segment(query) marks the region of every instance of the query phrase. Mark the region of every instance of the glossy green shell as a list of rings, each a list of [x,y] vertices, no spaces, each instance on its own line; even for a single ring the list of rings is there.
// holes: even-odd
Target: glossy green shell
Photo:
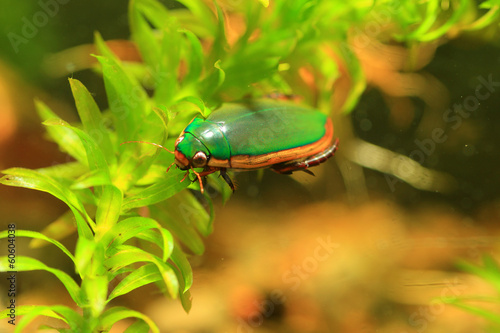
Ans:
[[[258,100],[251,103],[239,104],[228,103],[210,114],[207,118],[197,117],[184,129],[185,137],[176,148],[190,159],[196,152],[202,150],[213,157],[222,160],[229,160],[232,156],[242,155],[255,156],[273,153],[288,149],[301,147],[319,140],[325,135],[325,125],[328,118],[322,113],[313,109],[299,106],[295,103],[270,100]]]

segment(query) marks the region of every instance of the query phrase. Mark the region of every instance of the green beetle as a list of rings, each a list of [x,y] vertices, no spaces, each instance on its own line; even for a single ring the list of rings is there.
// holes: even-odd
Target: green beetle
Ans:
[[[175,164],[182,170],[187,170],[186,177],[191,169],[198,178],[202,193],[203,189],[202,177],[218,171],[234,192],[234,185],[226,173],[226,169],[245,170],[252,170],[271,167],[276,173],[287,174],[300,170],[312,174],[307,168],[318,165],[334,155],[338,145],[338,139],[333,139],[333,127],[331,119],[319,111],[305,107],[299,106],[295,103],[263,99],[240,104],[229,103],[212,112],[206,119],[200,116],[194,118],[180,135],[175,144]],[[194,168],[203,168],[203,172],[196,172]]]

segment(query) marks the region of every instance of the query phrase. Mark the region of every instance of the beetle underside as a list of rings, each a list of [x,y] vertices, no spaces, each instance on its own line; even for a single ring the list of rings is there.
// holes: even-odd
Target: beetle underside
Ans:
[[[272,170],[280,174],[291,174],[296,171],[303,171],[309,174],[314,175],[308,168],[316,166],[326,161],[333,156],[338,148],[339,139],[337,138],[331,146],[319,153],[306,158],[307,159],[295,160],[272,165],[269,166]],[[195,174],[199,181],[202,194],[204,191],[202,177],[220,170],[220,174],[233,191],[235,191],[234,185],[227,173],[227,168],[217,167],[211,167],[207,166],[204,171],[199,173],[191,169]],[[187,176],[189,169],[186,174]]]

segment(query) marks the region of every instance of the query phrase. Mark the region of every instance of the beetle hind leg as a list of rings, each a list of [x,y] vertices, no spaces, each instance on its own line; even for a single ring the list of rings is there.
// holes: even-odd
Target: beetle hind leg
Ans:
[[[310,175],[315,176],[315,174],[311,171],[307,169],[302,169],[299,171],[302,171]]]
[[[276,172],[282,174],[290,174],[296,171],[303,171],[314,176],[314,174],[308,168],[319,165],[327,160],[334,155],[338,147],[339,140],[337,138],[334,143],[324,151],[317,154],[309,157],[302,161],[293,162],[289,163],[284,163],[275,165],[271,168]]]
[[[220,176],[222,176],[222,177],[230,187],[232,190],[234,194],[235,191],[235,187],[232,181],[229,176],[228,176],[226,172],[226,168],[221,168],[220,171]]]

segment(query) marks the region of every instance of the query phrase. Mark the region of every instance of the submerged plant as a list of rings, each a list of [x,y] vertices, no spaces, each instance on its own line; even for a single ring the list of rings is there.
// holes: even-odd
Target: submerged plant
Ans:
[[[487,320],[489,324],[491,332],[497,332],[500,328],[500,312],[491,310],[492,304],[497,310],[500,303],[500,265],[491,256],[484,256],[481,265],[472,264],[472,263],[464,261],[459,262],[459,268],[482,279],[494,288],[496,295],[494,296],[483,296],[479,295],[475,296],[463,296],[450,299],[448,303]]]
[[[69,79],[81,124],[70,124],[60,118],[44,103],[37,101],[36,106],[49,135],[75,161],[36,170],[18,168],[6,169],[0,183],[47,192],[67,204],[69,211],[41,232],[30,231],[17,227],[1,232],[0,238],[8,238],[15,228],[15,236],[32,238],[34,246],[46,241],[59,248],[74,264],[78,281],[65,272],[30,257],[0,258],[0,272],[41,270],[53,274],[64,286],[75,303],[77,310],[66,306],[17,306],[15,315],[24,315],[15,328],[19,332],[38,316],[54,317],[62,321],[59,332],[107,332],[117,321],[131,317],[137,319],[127,332],[159,332],[158,327],[143,313],[123,307],[108,307],[109,302],[139,287],[153,283],[168,296],[179,299],[187,312],[191,306],[189,290],[193,282],[193,274],[188,259],[189,254],[202,254],[204,250],[202,238],[212,232],[213,212],[210,195],[204,194],[210,208],[209,214],[195,195],[185,188],[198,189],[198,183],[181,182],[184,174],[173,169],[165,173],[174,157],[150,145],[123,142],[139,140],[158,143],[171,150],[176,137],[196,114],[207,115],[223,102],[261,96],[276,91],[303,96],[306,102],[327,113],[331,110],[333,89],[342,75],[349,77],[348,84],[334,94],[334,111],[349,112],[356,104],[366,85],[361,64],[352,48],[350,36],[368,22],[374,22],[374,14],[386,13],[379,39],[395,40],[412,45],[437,39],[458,28],[479,29],[492,23],[498,17],[498,4],[494,1],[483,2],[482,6],[491,10],[475,22],[473,2],[467,0],[451,1],[448,9],[441,8],[438,1],[379,1],[375,3],[361,1],[259,0],[217,2],[208,4],[200,0],[182,0],[183,9],[168,10],[156,0],[130,0],[129,12],[131,37],[142,58],[142,63],[122,62],[97,33],[96,38],[98,68],[104,79],[109,108],[101,111],[90,93],[79,80]],[[217,177],[209,176],[209,183],[226,200],[231,193]],[[78,241],[72,253],[59,240],[76,230]],[[9,317],[8,309],[2,312],[3,317]]]

